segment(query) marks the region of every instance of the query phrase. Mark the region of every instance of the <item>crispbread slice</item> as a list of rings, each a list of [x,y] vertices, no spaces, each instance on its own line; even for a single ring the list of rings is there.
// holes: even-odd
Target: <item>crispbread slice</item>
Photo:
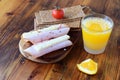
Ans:
[[[85,15],[83,11],[82,12],[82,7],[79,5],[76,6],[64,8],[63,9],[65,13],[65,17],[62,19],[56,19],[52,17],[52,10],[49,10],[39,11],[39,15],[35,16],[37,17],[41,17],[39,18],[41,19],[37,18],[38,23],[40,24],[44,23],[42,24],[46,23],[57,22],[61,22],[65,21],[63,22],[71,20],[72,18],[72,20],[78,18],[83,17]]]
[[[71,28],[79,28],[80,26],[80,19],[77,20],[69,22],[61,23],[56,23],[59,24],[65,24],[69,26]],[[53,23],[49,24],[38,24],[36,23],[36,19],[34,19],[35,23],[34,21],[34,30],[35,30],[47,27],[51,25],[55,25]]]

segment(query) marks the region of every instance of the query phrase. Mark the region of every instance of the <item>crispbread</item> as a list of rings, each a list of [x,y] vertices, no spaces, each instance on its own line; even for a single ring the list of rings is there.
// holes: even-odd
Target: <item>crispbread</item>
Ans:
[[[50,25],[59,24],[66,24],[72,28],[79,28],[80,27],[80,23],[81,17],[85,16],[85,14],[82,9],[81,5],[76,5],[78,6],[75,6],[64,8],[63,9],[65,13],[65,17],[62,19],[56,19],[52,17],[52,10],[46,10],[40,11],[35,13],[34,28],[34,30],[45,27]]]
[[[66,24],[71,28],[79,28],[80,24],[80,19],[75,20],[70,22],[66,22],[56,23],[59,24]],[[53,23],[49,24],[36,24],[36,19],[33,20],[35,20],[34,25],[34,30],[35,30],[47,27],[51,25],[53,25]],[[54,24],[55,24],[55,23],[54,22]]]
[[[65,8],[63,8],[63,9],[65,13],[64,18],[62,19],[57,19],[53,18],[52,14],[52,10],[49,10],[39,11],[39,14],[41,18],[41,22],[43,23],[56,22],[69,21],[67,20],[79,18],[84,16],[84,11],[83,13],[82,9],[80,5],[71,7]]]

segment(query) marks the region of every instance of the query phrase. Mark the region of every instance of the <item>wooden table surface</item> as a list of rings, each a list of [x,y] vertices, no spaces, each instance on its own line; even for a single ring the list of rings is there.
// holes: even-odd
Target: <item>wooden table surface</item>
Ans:
[[[0,80],[120,80],[120,0],[0,0]],[[109,41],[106,49],[104,53],[103,54],[95,55],[89,54],[83,49],[83,45],[82,40],[81,31],[76,32],[72,32],[72,34],[77,34],[77,41],[75,45],[71,51],[62,61],[52,64],[46,64],[36,63],[26,59],[21,55],[18,48],[18,44],[20,39],[20,37],[23,32],[32,30],[34,25],[33,22],[35,16],[34,15],[35,12],[40,10],[53,9],[53,6],[58,5],[62,7],[67,7],[77,5],[81,4],[79,5],[85,5],[89,6],[96,12],[105,14],[111,17],[113,20],[115,24]],[[98,63],[98,70],[97,74],[92,76],[85,74],[81,72],[77,69],[76,64],[88,58],[92,59]]]

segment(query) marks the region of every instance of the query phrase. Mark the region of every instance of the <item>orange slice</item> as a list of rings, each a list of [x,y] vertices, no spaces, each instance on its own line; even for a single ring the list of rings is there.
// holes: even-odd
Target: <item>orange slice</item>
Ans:
[[[97,73],[98,68],[98,64],[94,61],[92,59],[88,59],[84,61],[79,64],[77,64],[77,68],[81,71],[87,74],[92,75]]]

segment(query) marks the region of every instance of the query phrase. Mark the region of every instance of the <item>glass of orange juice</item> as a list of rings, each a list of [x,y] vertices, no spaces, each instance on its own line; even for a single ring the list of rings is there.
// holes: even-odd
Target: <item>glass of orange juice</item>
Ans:
[[[81,22],[82,32],[84,47],[85,51],[89,52],[87,53],[95,54],[99,54],[104,52],[106,46],[110,36],[112,29],[114,24],[111,18],[105,15],[101,14],[94,13],[96,14],[91,14],[87,15],[83,18]]]

